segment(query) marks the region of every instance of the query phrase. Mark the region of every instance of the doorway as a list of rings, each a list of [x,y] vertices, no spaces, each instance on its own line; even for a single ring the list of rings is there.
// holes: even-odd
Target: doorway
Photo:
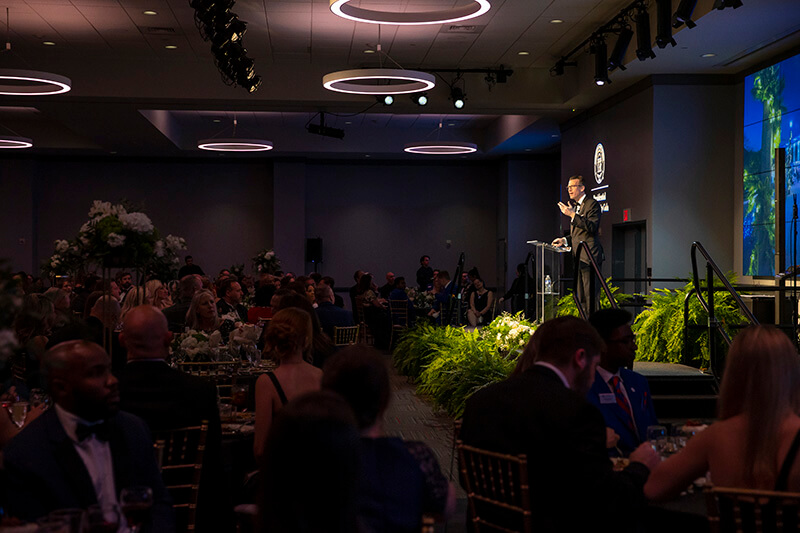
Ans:
[[[619,286],[621,292],[628,294],[645,294],[647,289],[647,283],[643,280],[647,275],[646,221],[638,221],[616,224],[612,226],[612,280],[634,279],[638,281],[614,281],[615,285]]]

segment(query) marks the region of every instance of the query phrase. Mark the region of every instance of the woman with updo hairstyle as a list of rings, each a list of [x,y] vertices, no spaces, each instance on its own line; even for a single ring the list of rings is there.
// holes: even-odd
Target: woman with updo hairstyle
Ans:
[[[709,472],[714,485],[721,487],[800,492],[800,461],[796,457],[800,448],[800,356],[788,336],[773,326],[757,325],[746,328],[736,336],[727,356],[718,404],[719,420],[689,440],[683,450],[662,462],[652,471],[644,488],[645,496],[652,500],[665,500],[675,498],[696,479]]]
[[[265,353],[273,358],[278,365],[274,372],[265,373],[258,378],[255,391],[256,407],[256,417],[254,451],[256,459],[261,460],[266,442],[275,414],[291,400],[303,394],[319,390],[321,386],[322,371],[307,362],[306,357],[311,347],[313,334],[311,317],[307,312],[297,308],[287,308],[277,312],[270,322],[265,337]]]

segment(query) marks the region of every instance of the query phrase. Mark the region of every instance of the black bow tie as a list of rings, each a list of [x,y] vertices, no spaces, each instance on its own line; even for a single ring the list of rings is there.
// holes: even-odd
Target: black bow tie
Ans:
[[[110,429],[107,422],[104,421],[98,424],[88,425],[79,423],[76,428],[76,436],[79,442],[82,442],[93,434],[98,440],[105,442],[109,440]]]

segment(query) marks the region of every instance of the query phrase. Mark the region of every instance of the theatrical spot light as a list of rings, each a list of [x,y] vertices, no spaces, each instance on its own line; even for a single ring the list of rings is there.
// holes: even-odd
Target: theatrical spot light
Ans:
[[[696,23],[691,18],[697,2],[697,0],[681,0],[678,7],[675,12],[672,19],[672,28],[680,28],[685,23],[688,29],[696,27]]]
[[[727,8],[733,8],[735,9],[742,6],[743,4],[741,0],[715,0],[713,7],[713,9],[720,10]]]
[[[659,48],[663,49],[669,44],[676,47],[676,43],[672,35],[672,30],[671,19],[672,15],[671,10],[671,0],[656,0],[657,8],[657,30],[656,43]]]
[[[377,97],[378,102],[382,103],[385,106],[391,106],[394,102],[394,97],[391,95],[382,95]]]
[[[423,106],[427,105],[428,101],[427,93],[424,93],[416,95],[411,95],[411,100],[416,104],[419,106]]]
[[[458,109],[462,109],[465,105],[465,95],[462,89],[457,87],[451,88],[451,99],[455,108]]]
[[[597,86],[602,86],[606,85],[611,82],[608,77],[607,48],[606,44],[603,38],[599,37],[593,44],[592,46],[595,57],[595,73],[594,80]]]
[[[565,67],[570,66],[577,66],[577,62],[567,62],[564,58],[560,58],[556,63],[550,70],[551,76],[559,76],[564,75]]]
[[[656,56],[652,49],[652,44],[650,28],[650,21],[648,11],[641,5],[635,19],[636,25],[637,47],[636,53],[637,57],[640,61],[644,61],[649,58],[655,58]]]
[[[612,71],[617,68],[623,70],[627,70],[623,63],[624,61],[625,55],[633,37],[633,32],[630,27],[625,26],[620,29],[619,36],[612,51],[610,56],[608,58],[608,70]]]

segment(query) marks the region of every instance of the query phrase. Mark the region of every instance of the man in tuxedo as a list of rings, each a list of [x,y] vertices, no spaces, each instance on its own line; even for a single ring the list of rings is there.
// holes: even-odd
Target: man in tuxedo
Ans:
[[[165,359],[169,354],[169,346],[172,336],[168,329],[167,321],[161,311],[151,305],[142,305],[133,309],[126,315],[120,341],[127,348],[128,362],[120,376],[120,393],[122,409],[141,417],[154,432],[167,431],[183,427],[197,426],[206,420],[208,429],[198,500],[197,531],[224,531],[223,517],[230,520],[231,508],[223,477],[220,453],[221,443],[221,427],[216,388],[212,382],[171,368],[166,364]]]
[[[602,264],[604,257],[603,249],[599,239],[599,230],[601,214],[600,204],[591,197],[586,194],[583,176],[577,175],[570,177],[567,188],[570,199],[569,205],[559,202],[558,206],[562,214],[571,218],[569,236],[557,238],[552,242],[552,246],[572,246],[573,257],[577,257],[579,243],[583,240],[587,243],[598,268],[602,268]],[[591,270],[589,260],[583,251],[580,262],[575,267],[575,274],[578,278],[578,298],[585,307],[589,306],[590,283]],[[595,308],[598,304],[598,298],[600,285],[596,282],[595,297]]]
[[[315,290],[315,299],[319,306],[315,310],[323,330],[332,340],[335,340],[334,331],[335,327],[355,326],[352,313],[335,305],[333,291],[331,287],[320,281]]]
[[[99,345],[86,341],[76,340],[60,343],[46,352],[42,362],[55,406],[29,425],[6,446],[4,453],[7,513],[32,522],[56,509],[71,508],[86,508],[94,504],[119,504],[118,495],[125,487],[146,486],[153,490],[153,506],[142,531],[174,532],[174,519],[170,500],[161,478],[148,429],[144,422],[136,416],[119,410],[118,380],[111,374],[109,357]]]
[[[527,455],[531,506],[536,531],[604,531],[608,530],[625,531],[634,527],[633,521],[645,502],[642,489],[651,469],[660,459],[649,445],[642,445],[630,455],[630,466],[620,472],[614,472],[606,451],[606,432],[602,414],[584,398],[593,381],[603,343],[596,331],[585,321],[572,317],[562,317],[545,322],[537,329],[521,357],[535,358],[535,363],[526,371],[480,390],[467,400],[460,436],[465,444],[501,453]]]
[[[235,314],[240,322],[247,322],[247,310],[241,303],[244,294],[240,284],[234,277],[227,277],[222,280],[219,285],[218,294],[220,298],[216,305],[217,307],[218,316],[222,317],[229,314]]]
[[[648,383],[646,378],[632,370],[637,345],[630,324],[632,316],[626,309],[601,309],[592,315],[590,322],[597,330],[605,342],[606,348],[601,355],[594,382],[587,397],[602,413],[611,438],[608,443],[610,455],[617,456],[621,453],[626,457],[642,443],[646,441],[646,430],[648,426],[658,424]]]

